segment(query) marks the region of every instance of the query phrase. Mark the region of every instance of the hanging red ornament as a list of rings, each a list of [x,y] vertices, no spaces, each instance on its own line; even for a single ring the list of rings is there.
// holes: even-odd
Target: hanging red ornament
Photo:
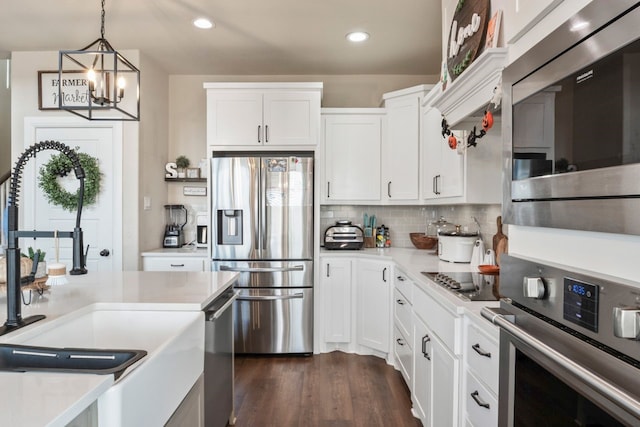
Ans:
[[[457,140],[455,136],[454,135],[450,135],[448,139],[448,144],[451,149],[454,150],[457,148]]]
[[[488,110],[486,110],[484,116],[482,120],[482,126],[485,131],[488,131],[493,125],[494,121],[492,113]]]

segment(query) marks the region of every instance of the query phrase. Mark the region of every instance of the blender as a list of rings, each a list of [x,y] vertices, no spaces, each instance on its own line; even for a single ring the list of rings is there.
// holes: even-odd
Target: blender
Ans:
[[[163,248],[180,248],[184,243],[184,239],[183,228],[187,221],[187,210],[184,205],[165,205],[165,213],[166,223],[163,244]]]

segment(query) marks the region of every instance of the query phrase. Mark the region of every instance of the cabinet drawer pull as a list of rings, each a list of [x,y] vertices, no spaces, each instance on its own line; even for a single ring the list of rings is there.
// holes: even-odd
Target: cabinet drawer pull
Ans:
[[[422,339],[422,351],[423,355],[427,360],[431,360],[429,353],[427,353],[426,348],[427,343],[430,341],[430,337],[427,335],[425,335]]]
[[[172,267],[183,267],[186,265],[184,264],[173,264],[173,263],[169,265]]]
[[[473,392],[470,395],[473,399],[478,405],[479,406],[489,409],[490,409],[490,404],[482,401],[479,397],[479,393],[477,390]]]
[[[472,345],[472,349],[477,353],[482,356],[486,357],[491,358],[491,353],[486,351],[482,350],[479,343],[475,343],[477,344]]]
[[[397,338],[399,339],[396,339],[397,344],[398,344],[402,346],[406,345],[405,344],[401,338]]]
[[[330,265],[328,262],[326,265],[326,277],[330,277]]]
[[[391,181],[389,181],[388,184],[388,196],[389,198],[393,197],[391,195]]]
[[[383,282],[387,282],[386,275],[387,268],[385,267],[382,272],[382,278]]]
[[[261,141],[261,125],[258,125],[258,143],[262,142]]]
[[[327,198],[330,198],[330,182],[327,182]]]
[[[402,282],[406,280],[405,279],[403,276],[399,275],[398,277],[397,275],[397,280]]]
[[[402,299],[397,299],[397,301],[396,302],[400,305],[405,305],[405,301],[401,300]]]
[[[265,125],[265,143],[268,143],[269,142],[269,138],[268,125]]]

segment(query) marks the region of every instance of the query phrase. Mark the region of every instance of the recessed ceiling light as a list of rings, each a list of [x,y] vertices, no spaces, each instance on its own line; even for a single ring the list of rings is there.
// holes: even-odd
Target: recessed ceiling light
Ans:
[[[346,35],[346,37],[349,41],[354,42],[361,42],[365,41],[369,38],[369,34],[365,32],[359,31],[354,31],[356,32],[351,32]]]
[[[198,18],[193,21],[193,25],[198,28],[201,29],[209,29],[214,27],[214,24],[209,19],[205,18]]]

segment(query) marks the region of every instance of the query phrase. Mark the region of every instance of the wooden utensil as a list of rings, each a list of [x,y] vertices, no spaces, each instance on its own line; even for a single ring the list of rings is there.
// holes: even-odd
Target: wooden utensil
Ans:
[[[498,215],[497,220],[497,233],[493,237],[493,247],[495,254],[496,260],[496,264],[500,266],[500,258],[502,253],[508,253],[508,240],[507,236],[503,233],[502,228],[502,217]]]

